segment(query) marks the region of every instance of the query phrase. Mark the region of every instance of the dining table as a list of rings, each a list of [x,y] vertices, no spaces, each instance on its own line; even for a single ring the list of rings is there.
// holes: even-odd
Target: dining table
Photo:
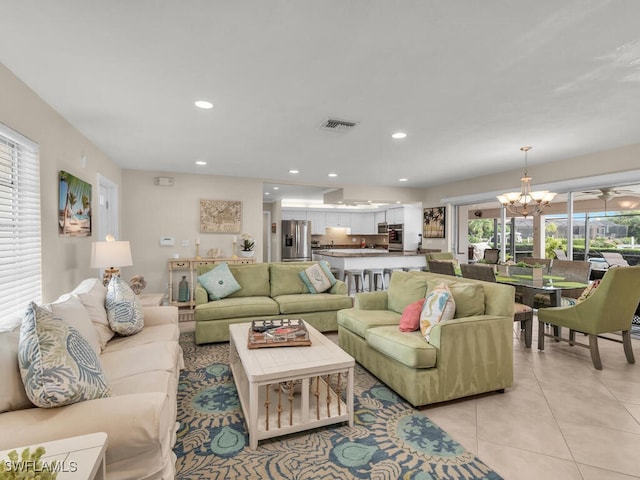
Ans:
[[[542,275],[542,278],[534,278],[532,274],[512,274],[496,273],[496,282],[515,286],[517,292],[521,293],[522,299],[521,303],[529,306],[534,307],[534,298],[536,293],[544,293],[549,294],[550,300],[550,306],[561,306],[561,300],[563,292],[584,290],[589,285],[586,283],[566,280],[565,277],[554,275]]]

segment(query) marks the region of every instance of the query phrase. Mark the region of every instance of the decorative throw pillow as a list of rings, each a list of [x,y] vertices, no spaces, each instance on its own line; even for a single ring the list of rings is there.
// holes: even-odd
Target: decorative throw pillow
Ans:
[[[599,278],[598,280],[594,280],[591,284],[589,284],[578,298],[577,303],[581,302],[585,300],[594,293],[596,289],[599,285],[601,281]]]
[[[310,266],[304,270],[299,272],[300,277],[307,287],[310,293],[315,294],[324,292],[330,289],[337,281],[335,277],[331,272],[328,264],[325,260]]]
[[[425,300],[424,298],[413,303],[408,305],[404,310],[401,316],[399,323],[399,330],[402,332],[410,332],[418,330],[420,327],[420,316]]]
[[[453,319],[455,314],[455,303],[453,297],[446,284],[442,283],[435,288],[426,296],[420,316],[420,329],[424,338],[429,341],[430,332],[434,325],[444,321]]]
[[[98,334],[100,344],[102,351],[106,346],[107,342],[114,336],[114,332],[110,328],[105,307],[105,303],[107,290],[103,284],[101,279],[95,278],[90,278],[82,281],[71,293],[78,297],[88,312],[92,322]]]
[[[89,344],[76,329],[63,320],[54,317],[50,311],[32,302],[28,308],[22,324],[18,349],[18,361],[25,390],[31,402],[38,407],[50,408],[72,404],[87,400],[106,397],[111,395],[99,358]]]
[[[89,344],[98,356],[101,350],[98,333],[91,320],[87,310],[76,295],[70,294],[64,294],[52,303],[43,306],[51,311],[54,317],[60,318],[68,323],[78,331]]]
[[[236,280],[230,270],[226,262],[222,262],[217,266],[206,273],[198,277],[199,282],[207,292],[210,300],[214,301],[222,299],[241,289],[240,285]]]
[[[142,304],[126,282],[124,282],[120,277],[116,276],[111,278],[107,288],[105,304],[110,328],[116,333],[123,336],[129,336],[137,333],[142,330],[144,325],[143,310]]]

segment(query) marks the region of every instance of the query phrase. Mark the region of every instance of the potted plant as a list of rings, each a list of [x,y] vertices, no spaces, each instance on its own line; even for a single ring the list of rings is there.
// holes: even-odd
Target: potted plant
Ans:
[[[241,236],[242,241],[241,246],[241,255],[244,257],[253,257],[254,253],[254,249],[255,243],[251,235],[247,233],[243,233]]]

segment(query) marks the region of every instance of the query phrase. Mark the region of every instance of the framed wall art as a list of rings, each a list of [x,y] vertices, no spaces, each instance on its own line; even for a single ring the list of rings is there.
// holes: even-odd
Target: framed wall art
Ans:
[[[59,171],[59,195],[58,232],[60,236],[71,236],[80,237],[91,236],[92,232],[91,204],[92,194],[92,185],[86,182],[65,171]]]
[[[423,211],[423,238],[445,238],[446,207],[442,206],[441,207],[425,208]]]
[[[200,200],[200,233],[240,233],[242,216],[242,201],[218,200]]]

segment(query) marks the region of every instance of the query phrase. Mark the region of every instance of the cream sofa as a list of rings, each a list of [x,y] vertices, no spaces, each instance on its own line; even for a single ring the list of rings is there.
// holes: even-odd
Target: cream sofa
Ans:
[[[106,290],[98,279],[84,280],[70,295],[64,296],[52,305],[67,312],[76,312],[76,317],[82,317],[82,322],[78,327],[83,336],[92,337],[94,328],[99,340],[100,360],[111,390],[111,396],[54,408],[37,408],[29,401],[21,379],[18,362],[19,327],[11,331],[0,333],[0,451],[26,445],[36,445],[43,442],[95,432],[106,432],[108,436],[106,459],[107,478],[111,480],[174,479],[176,457],[173,450],[176,437],[176,398],[179,372],[183,367],[182,351],[179,343],[178,312],[176,307],[144,307],[144,328],[137,334],[126,337],[111,336],[105,321],[104,303]],[[90,318],[90,324],[86,326],[86,318]],[[77,309],[84,308],[86,312]]]

